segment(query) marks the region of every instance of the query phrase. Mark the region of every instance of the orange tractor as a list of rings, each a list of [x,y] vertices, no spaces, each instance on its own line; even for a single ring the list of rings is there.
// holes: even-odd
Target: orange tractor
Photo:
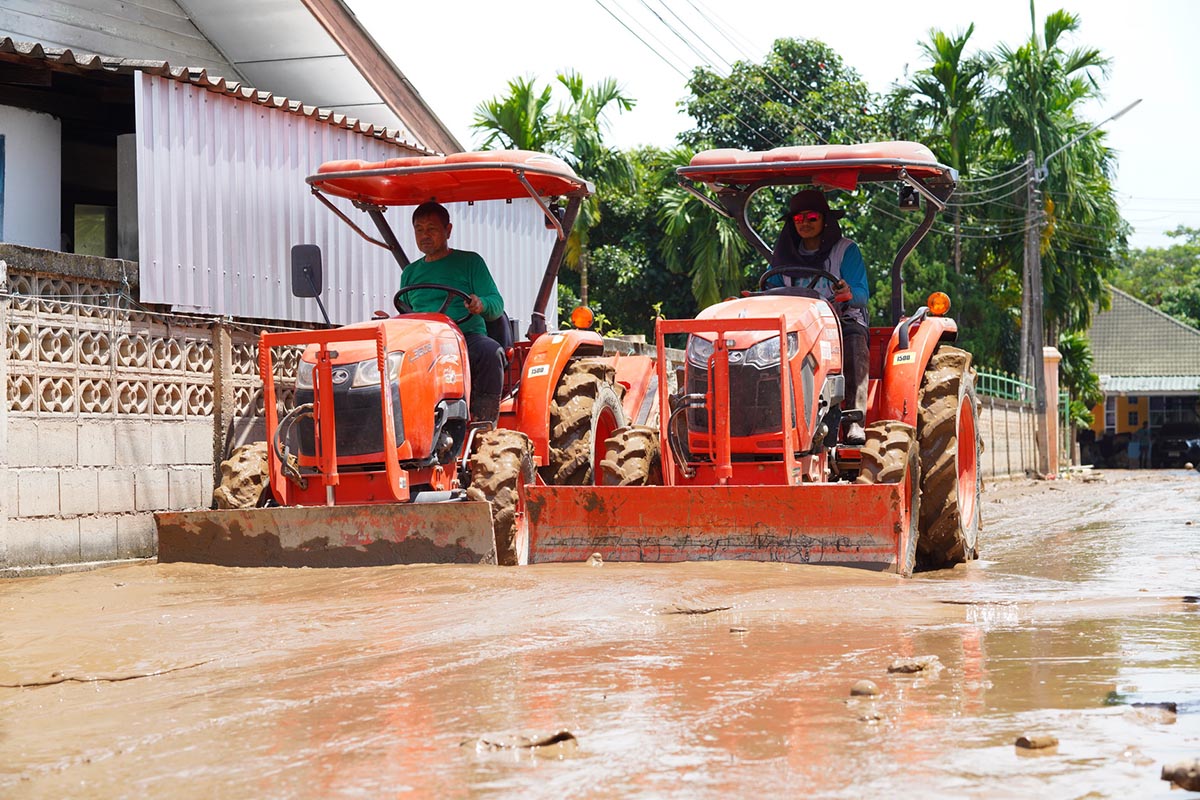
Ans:
[[[977,408],[970,354],[953,346],[958,326],[948,315],[949,299],[939,292],[911,315],[902,310],[901,265],[930,227],[956,186],[956,171],[938,163],[928,148],[907,141],[847,146],[788,147],[764,152],[715,150],[699,153],[679,173],[681,184],[738,225],[743,235],[765,257],[772,251],[751,225],[746,211],[755,192],[767,186],[812,185],[852,190],[864,182],[899,182],[902,208],[924,210],[923,219],[900,249],[891,267],[893,326],[871,328],[866,444],[851,447],[839,438],[843,420],[842,330],[835,309],[813,289],[821,279],[835,278],[822,270],[780,265],[763,276],[788,273],[801,285],[760,290],[710,307],[693,320],[659,321],[656,331],[660,430],[635,425],[616,431],[606,443],[602,487],[529,487],[530,550],[526,560],[536,562],[582,560],[597,552],[605,560],[664,561],[734,559],[854,565],[909,574],[917,567],[941,567],[976,557],[980,523]],[[668,389],[665,336],[685,333],[687,344],[677,392]]]
[[[458,290],[428,283],[407,287],[396,294],[397,314],[334,329],[262,334],[258,350],[267,430],[265,484],[258,507],[157,514],[160,560],[202,561],[234,565],[341,565],[430,562],[515,562],[526,552],[524,498],[526,484],[581,484],[591,482],[606,441],[616,429],[645,420],[653,409],[655,369],[646,356],[603,356],[603,339],[588,329],[547,332],[545,316],[572,225],[591,186],[558,158],[522,150],[392,159],[382,163],[327,162],[308,181],[315,195],[365,239],[389,249],[402,268],[410,263],[384,213],[391,206],[415,206],[432,198],[444,203],[532,198],[557,234],[535,301],[526,338],[517,342],[507,316],[488,323],[488,335],[500,342],[507,363],[498,423],[469,419],[470,378],[465,338],[445,313],[412,313],[402,295],[417,288],[446,291],[445,311]],[[320,250],[303,245],[293,248],[292,293],[321,300]],[[372,238],[324,195],[348,198],[372,219],[381,238]],[[302,347],[295,375],[284,376],[281,364]],[[286,403],[280,377],[294,378],[294,397]],[[562,208],[550,204],[551,197],[566,200]]]

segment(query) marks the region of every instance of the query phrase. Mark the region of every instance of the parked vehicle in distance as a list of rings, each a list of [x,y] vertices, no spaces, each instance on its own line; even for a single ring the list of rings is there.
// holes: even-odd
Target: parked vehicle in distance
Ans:
[[[1169,422],[1154,430],[1152,437],[1151,464],[1153,468],[1181,468],[1187,463],[1200,464],[1200,419],[1190,422]]]

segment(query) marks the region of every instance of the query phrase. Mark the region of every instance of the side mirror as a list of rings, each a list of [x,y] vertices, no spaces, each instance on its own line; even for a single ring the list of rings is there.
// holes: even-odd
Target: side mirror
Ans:
[[[920,196],[912,186],[906,185],[901,185],[899,191],[899,210],[904,211],[920,211]]]
[[[323,287],[321,251],[319,245],[307,244],[299,244],[293,246],[291,250],[291,289],[293,296],[300,298],[315,297],[320,297]]]

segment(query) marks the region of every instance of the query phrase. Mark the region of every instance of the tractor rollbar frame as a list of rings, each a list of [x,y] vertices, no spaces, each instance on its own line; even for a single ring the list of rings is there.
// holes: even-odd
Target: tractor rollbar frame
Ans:
[[[744,238],[765,258],[770,259],[772,250],[748,220],[749,200],[760,190],[770,186],[803,185],[810,184],[808,180],[783,181],[776,179],[756,181],[739,187],[723,185],[716,189],[716,201],[705,194],[687,176],[679,176],[679,186],[716,212],[733,220]],[[912,187],[925,201],[924,218],[899,249],[891,267],[891,298],[892,325],[898,324],[904,315],[902,266],[911,252],[929,232],[938,213],[945,208],[947,200],[937,195],[905,169],[900,168],[895,178]]]
[[[396,167],[338,172],[322,173],[305,178],[315,196],[366,241],[389,250],[403,270],[410,262],[383,212],[384,206],[360,200],[351,200],[354,205],[367,213],[375,224],[383,241],[373,238],[328,199],[316,184],[322,181],[350,178],[405,175],[426,172],[489,169],[504,169],[511,171],[537,205],[556,233],[556,240],[549,257],[531,314],[531,322],[526,335],[531,338],[546,332],[545,312],[565,254],[566,241],[575,223],[584,197],[592,193],[592,186],[585,180],[581,179],[576,189],[562,196],[570,198],[561,220],[528,180],[526,173],[562,176],[552,171],[501,163],[439,165],[432,167]]]

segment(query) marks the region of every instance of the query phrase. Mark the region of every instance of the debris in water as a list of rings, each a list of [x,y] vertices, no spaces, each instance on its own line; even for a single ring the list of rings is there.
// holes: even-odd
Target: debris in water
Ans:
[[[1162,780],[1169,781],[1176,786],[1189,791],[1200,791],[1200,758],[1162,766],[1161,776]]]
[[[662,612],[665,614],[672,615],[676,614],[683,615],[703,615],[726,610],[730,610],[733,606],[703,607],[694,608],[688,607],[684,607],[676,605],[672,609]]]
[[[1177,712],[1177,703],[1173,701],[1166,701],[1164,702],[1139,702],[1131,703],[1132,708],[1153,709],[1158,709],[1167,711],[1173,714]]]
[[[879,694],[878,686],[872,681],[867,679],[863,679],[858,681],[850,688],[850,696],[875,696]]]
[[[536,750],[553,747],[561,756],[574,751],[578,743],[577,738],[569,730],[560,730],[554,733],[539,736],[515,735],[502,735],[463,740],[460,744],[461,747],[470,747],[479,752],[505,750]]]
[[[1191,604],[1200,603],[1200,596],[1183,596],[1182,602]]]
[[[1059,740],[1055,735],[1047,733],[1024,735],[1017,738],[1014,744],[1018,748],[1035,750],[1055,747],[1059,744]]]
[[[595,567],[599,567],[603,566],[603,561],[601,553],[596,552],[589,556],[586,563],[590,566]]]
[[[744,633],[748,632],[748,628],[742,627],[735,627],[730,627],[730,633]]]
[[[926,655],[905,659],[900,659],[893,662],[888,668],[888,673],[915,673],[917,672],[939,670],[943,667],[937,655]]]

